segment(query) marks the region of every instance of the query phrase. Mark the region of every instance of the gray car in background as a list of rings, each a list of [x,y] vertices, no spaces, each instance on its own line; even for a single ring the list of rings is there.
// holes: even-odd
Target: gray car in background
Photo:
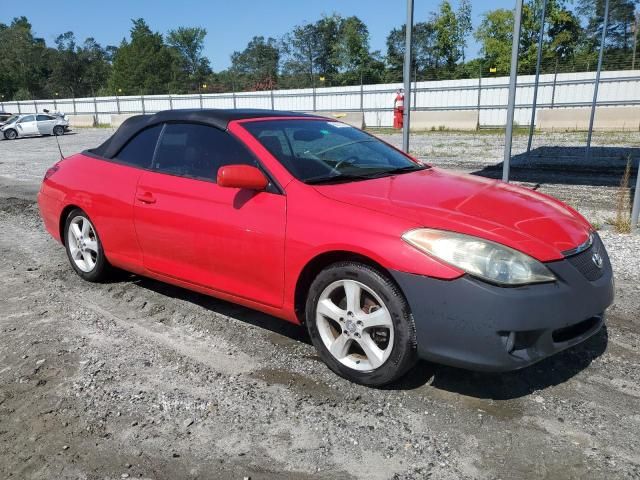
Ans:
[[[0,128],[0,132],[5,139],[12,140],[19,137],[45,135],[62,135],[69,130],[69,123],[63,114],[53,114],[37,113],[35,114],[28,114],[14,115],[7,120]]]

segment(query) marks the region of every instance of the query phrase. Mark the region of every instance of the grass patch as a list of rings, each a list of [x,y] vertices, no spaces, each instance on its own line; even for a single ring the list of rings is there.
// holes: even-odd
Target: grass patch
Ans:
[[[630,200],[630,192],[629,185],[631,174],[631,158],[630,155],[627,159],[627,163],[618,189],[616,203],[616,217],[608,222],[612,224],[616,232],[621,233],[631,233],[631,218],[628,207]]]

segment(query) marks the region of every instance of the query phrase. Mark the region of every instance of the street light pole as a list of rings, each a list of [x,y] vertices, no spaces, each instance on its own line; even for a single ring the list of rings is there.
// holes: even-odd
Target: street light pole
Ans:
[[[605,45],[606,34],[608,26],[609,0],[605,0],[605,7],[603,23],[597,69],[594,87],[594,90],[591,108],[587,142],[585,156],[588,161],[591,156],[591,148],[592,134],[595,116],[596,105],[597,101],[603,57]]]
[[[631,69],[635,71],[635,64],[637,48],[638,38],[640,32],[638,30],[640,26],[640,13],[638,13],[637,15],[636,13],[633,29],[634,38],[633,47],[632,64]]]
[[[403,149],[407,154],[409,151],[410,114],[411,104],[411,71],[412,49],[413,12],[414,4],[414,0],[407,0],[407,16],[405,38],[405,53],[403,71],[404,90],[403,131]]]
[[[523,0],[516,0],[514,19],[514,27],[512,41],[511,63],[507,115],[507,121],[505,135],[505,142],[503,166],[503,173],[502,180],[508,183],[509,175],[512,144],[513,125],[515,106],[517,76],[519,47],[522,13]]]
[[[532,106],[532,111],[529,129],[529,132],[527,148],[527,154],[531,150],[533,134],[534,134],[535,123],[537,104],[537,99],[542,55],[545,21],[547,0],[543,0],[543,3],[541,17],[541,22],[538,41],[538,46],[536,70]]]

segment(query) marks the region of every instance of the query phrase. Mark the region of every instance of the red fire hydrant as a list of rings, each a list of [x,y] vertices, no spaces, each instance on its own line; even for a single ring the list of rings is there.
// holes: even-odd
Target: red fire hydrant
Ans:
[[[401,129],[403,126],[404,99],[404,93],[403,89],[397,89],[396,96],[394,102],[394,110],[393,129]]]

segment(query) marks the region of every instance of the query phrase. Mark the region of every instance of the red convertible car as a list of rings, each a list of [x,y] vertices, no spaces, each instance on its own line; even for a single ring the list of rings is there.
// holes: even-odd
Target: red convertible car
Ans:
[[[420,358],[475,370],[500,371],[519,369],[585,340],[602,328],[605,310],[613,301],[612,270],[605,248],[590,224],[573,209],[556,200],[530,190],[484,178],[447,172],[424,164],[359,129],[324,117],[265,110],[176,110],[131,117],[103,145],[62,160],[47,171],[37,200],[46,229],[65,246],[73,270],[87,281],[100,281],[114,267],[235,302],[305,326],[320,356],[333,371],[353,381],[375,387],[397,380]]]

